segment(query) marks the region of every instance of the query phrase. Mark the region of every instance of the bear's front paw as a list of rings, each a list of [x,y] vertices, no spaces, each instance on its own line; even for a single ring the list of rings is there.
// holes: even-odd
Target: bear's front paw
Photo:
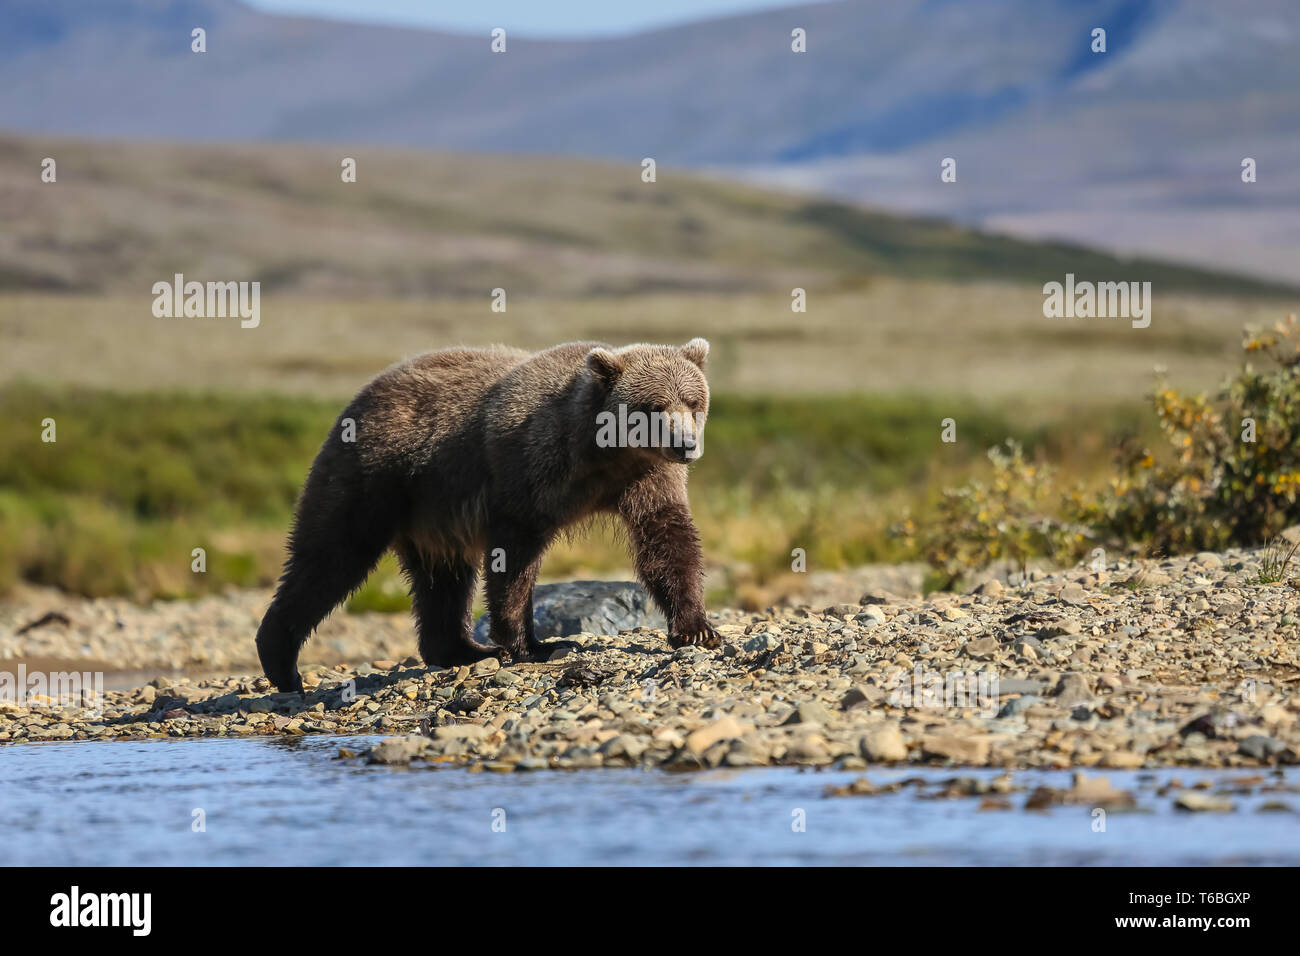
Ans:
[[[301,676],[295,668],[282,675],[269,678],[279,692],[286,693],[306,694]]]
[[[668,637],[669,644],[674,648],[690,645],[711,648],[718,648],[722,642],[722,638],[701,614],[698,619],[685,621],[671,628]]]

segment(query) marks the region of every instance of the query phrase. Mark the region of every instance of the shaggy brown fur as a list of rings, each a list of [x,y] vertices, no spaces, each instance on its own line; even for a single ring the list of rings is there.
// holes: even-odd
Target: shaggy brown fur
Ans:
[[[363,582],[387,548],[394,548],[409,580],[422,657],[431,665],[452,666],[495,655],[522,661],[544,659],[549,651],[533,634],[532,594],[543,553],[562,530],[602,514],[618,514],[627,527],[639,577],[665,614],[672,645],[720,643],[703,607],[701,546],[687,498],[687,463],[699,457],[710,392],[703,371],[709,343],[696,338],[681,348],[638,344],[618,349],[596,343],[572,343],[534,354],[512,349],[449,349],[430,352],[388,369],[367,385],[344,411],[313,464],[300,500],[281,582],[256,636],[260,659],[267,677],[282,690],[302,691],[296,663],[301,646],[322,619]],[[599,447],[598,413],[628,411],[680,413],[698,428],[686,427],[676,447]],[[492,649],[472,641],[471,608],[480,566],[486,567]],[[355,441],[342,440],[347,419],[355,421]]]

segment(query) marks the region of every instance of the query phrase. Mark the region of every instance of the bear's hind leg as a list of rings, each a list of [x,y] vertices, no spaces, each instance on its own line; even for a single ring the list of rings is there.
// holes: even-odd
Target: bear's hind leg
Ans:
[[[329,534],[321,527],[307,528],[300,522],[291,541],[291,551],[274,598],[259,627],[256,644],[263,671],[271,682],[283,692],[303,692],[302,681],[297,669],[297,660],[302,646],[315,628],[329,613],[365,580],[389,544],[387,533],[371,530],[363,535]]]
[[[428,665],[445,667],[469,664],[486,657],[499,656],[501,650],[480,645],[473,640],[472,602],[477,581],[477,569],[469,562],[457,557],[436,561],[425,556],[412,544],[405,542],[399,551],[400,561],[410,583],[413,613],[416,620],[420,655]]]
[[[283,692],[302,692],[303,686],[296,667],[300,649],[317,625],[365,580],[391,542],[403,508],[403,499],[397,489],[363,482],[354,462],[327,444],[312,467],[298,507],[288,545],[289,556],[273,600],[258,629],[256,645],[265,675]]]

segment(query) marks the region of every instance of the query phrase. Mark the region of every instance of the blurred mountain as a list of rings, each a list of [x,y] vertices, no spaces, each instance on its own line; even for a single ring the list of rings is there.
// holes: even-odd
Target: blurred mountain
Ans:
[[[663,180],[680,164],[834,195],[882,207],[930,214],[1024,236],[1056,237],[1296,280],[1300,265],[1300,6],[1293,0],[878,0],[816,4],[703,22],[626,37],[585,41],[534,40],[509,34],[507,53],[491,53],[488,37],[266,15],[230,0],[0,0],[0,127],[21,132],[207,141],[297,140],[427,146],[473,151],[591,156],[634,161],[655,156]],[[958,182],[939,182],[939,162],[950,155],[958,161]],[[1107,53],[1094,55],[1089,47],[1093,27],[1107,29]],[[1258,160],[1259,182],[1241,183],[1242,157]],[[207,53],[190,53],[190,29],[207,30]],[[808,53],[791,53],[790,32],[806,29]]]

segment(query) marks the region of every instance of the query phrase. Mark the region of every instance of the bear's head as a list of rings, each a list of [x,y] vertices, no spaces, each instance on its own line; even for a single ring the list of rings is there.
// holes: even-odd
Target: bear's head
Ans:
[[[681,347],[638,344],[616,349],[594,347],[587,353],[585,366],[600,393],[597,445],[633,449],[640,453],[679,463],[693,462],[702,456],[703,429],[709,408],[709,387],[703,370],[710,346],[704,338],[695,338]]]

